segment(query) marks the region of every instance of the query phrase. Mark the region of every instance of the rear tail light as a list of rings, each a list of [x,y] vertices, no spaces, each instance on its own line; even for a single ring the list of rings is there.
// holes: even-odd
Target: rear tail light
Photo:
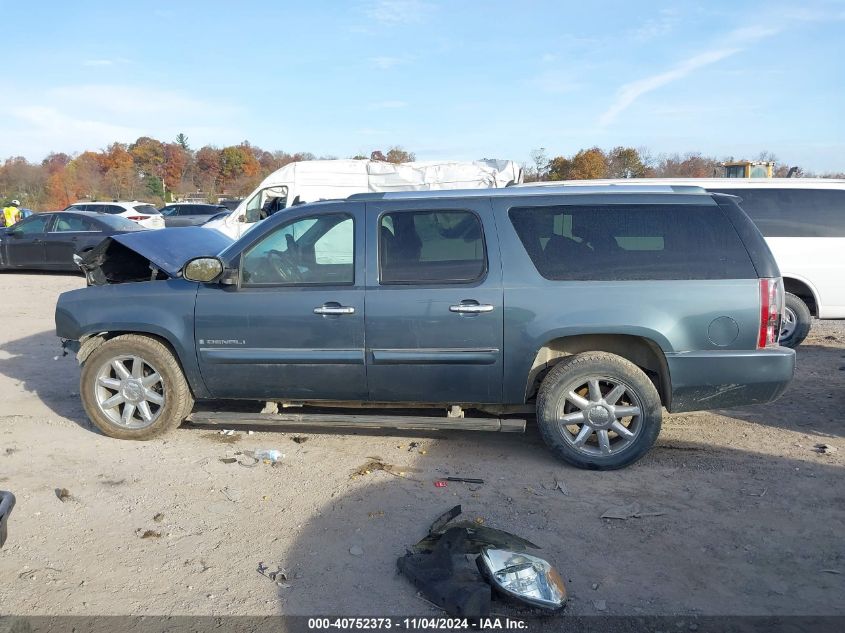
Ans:
[[[781,319],[784,298],[782,280],[778,278],[763,278],[759,280],[760,298],[760,323],[757,347],[762,348],[777,345],[781,326]]]
[[[127,219],[134,221],[140,221],[149,219],[150,216],[142,215],[140,216],[127,216]]]

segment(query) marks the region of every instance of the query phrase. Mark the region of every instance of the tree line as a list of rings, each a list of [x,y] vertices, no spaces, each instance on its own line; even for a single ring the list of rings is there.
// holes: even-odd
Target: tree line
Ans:
[[[268,151],[247,142],[221,148],[207,145],[197,150],[192,149],[185,134],[179,134],[171,143],[144,136],[130,144],[114,142],[101,151],[86,151],[73,156],[58,152],[51,153],[38,164],[19,156],[7,158],[0,166],[0,201],[19,199],[23,206],[38,210],[61,209],[80,199],[103,199],[141,200],[158,205],[194,192],[202,192],[212,203],[222,197],[238,197],[248,194],[268,174],[292,162],[318,158],[309,152]],[[653,156],[643,148],[617,147],[607,151],[594,147],[581,150],[570,156],[549,156],[544,148],[534,149],[524,167],[526,181],[573,179],[656,177],[710,177],[721,172],[721,159],[694,153]],[[381,160],[394,163],[401,163],[416,160],[413,153],[396,146],[385,151],[375,150],[369,155],[357,155],[351,158]],[[776,175],[785,176],[790,166],[777,163]],[[764,160],[777,160],[770,154],[765,152],[756,158]],[[799,169],[798,175],[812,175]],[[827,174],[842,178],[845,174]],[[335,156],[320,156],[326,160]]]

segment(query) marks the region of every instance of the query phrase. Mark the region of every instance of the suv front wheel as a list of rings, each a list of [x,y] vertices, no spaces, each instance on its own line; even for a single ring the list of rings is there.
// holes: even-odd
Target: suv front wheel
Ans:
[[[559,458],[577,467],[598,470],[610,470],[624,467],[641,458],[655,443],[660,430],[662,415],[660,398],[654,385],[641,369],[624,358],[606,352],[586,352],[568,357],[561,361],[547,374],[540,387],[537,399],[537,415],[538,425],[544,440]]]
[[[94,350],[83,364],[80,381],[81,400],[90,419],[105,435],[119,439],[147,440],[162,434],[178,426],[192,412],[193,398],[178,361],[170,350],[161,342],[148,336],[129,334],[110,339]]]

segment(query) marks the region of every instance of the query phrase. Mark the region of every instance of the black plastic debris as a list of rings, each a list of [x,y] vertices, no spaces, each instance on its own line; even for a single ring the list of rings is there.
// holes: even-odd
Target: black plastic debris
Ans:
[[[446,611],[451,616],[473,619],[487,617],[491,611],[493,589],[480,570],[477,558],[484,548],[495,548],[518,552],[524,552],[541,548],[523,537],[468,521],[453,522],[462,512],[461,506],[457,505],[438,517],[430,526],[428,534],[397,560],[399,571],[415,585],[425,598]]]

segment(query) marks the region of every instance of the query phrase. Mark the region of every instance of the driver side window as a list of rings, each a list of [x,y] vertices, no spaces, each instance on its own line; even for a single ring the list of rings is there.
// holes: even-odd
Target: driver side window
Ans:
[[[241,262],[242,287],[267,286],[328,285],[354,284],[354,222],[351,216],[341,213],[334,213],[303,218],[281,225],[244,252]]]

